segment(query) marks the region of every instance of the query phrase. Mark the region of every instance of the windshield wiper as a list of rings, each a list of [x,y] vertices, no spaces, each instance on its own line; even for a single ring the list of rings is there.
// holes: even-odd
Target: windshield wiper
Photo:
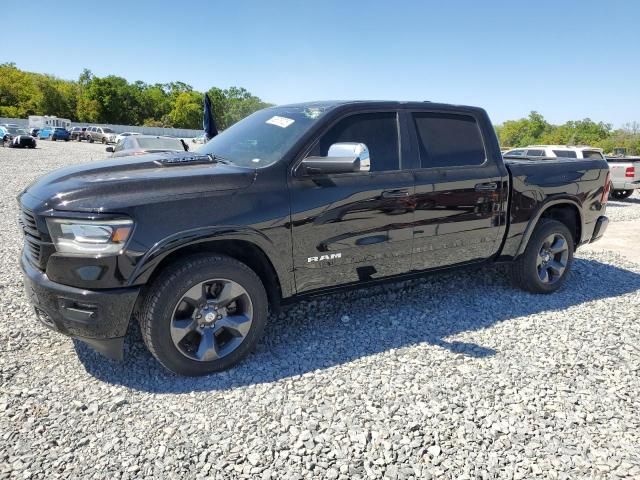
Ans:
[[[227,164],[227,165],[232,163],[231,161],[224,157],[212,153],[208,153],[206,154],[211,160],[212,161],[218,163]]]

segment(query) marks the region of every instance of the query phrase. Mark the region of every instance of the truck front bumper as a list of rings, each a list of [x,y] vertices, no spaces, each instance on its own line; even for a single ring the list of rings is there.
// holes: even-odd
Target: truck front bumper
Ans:
[[[34,307],[38,320],[49,328],[68,336],[79,339],[107,357],[117,360],[122,360],[124,339],[132,312],[140,291],[139,287],[93,291],[76,288],[52,282],[45,273],[34,267],[23,252],[20,263],[24,274],[25,288],[28,297]]]
[[[600,216],[596,222],[590,243],[592,243],[600,239],[604,234],[607,228],[609,223],[609,219],[605,216]]]

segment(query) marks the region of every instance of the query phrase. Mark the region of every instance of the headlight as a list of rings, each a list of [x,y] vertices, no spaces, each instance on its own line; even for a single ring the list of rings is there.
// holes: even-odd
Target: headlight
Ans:
[[[104,255],[117,254],[124,246],[133,228],[133,222],[127,219],[119,220],[98,221],[67,219],[47,218],[47,225],[57,251],[62,253],[81,254],[100,254]]]

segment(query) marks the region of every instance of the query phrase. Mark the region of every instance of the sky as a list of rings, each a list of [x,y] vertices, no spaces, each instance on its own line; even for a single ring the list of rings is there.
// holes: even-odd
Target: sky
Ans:
[[[22,69],[76,80],[84,67],[99,76],[114,75],[150,83],[182,81],[203,92],[211,87],[241,86],[268,102],[279,104],[313,100],[347,99],[424,100],[482,106],[496,123],[525,116],[534,109],[552,123],[587,118],[619,125],[640,119],[640,1],[632,0],[441,1],[371,0],[259,1],[153,0],[85,2],[70,0],[59,3],[31,1],[29,15],[20,14],[14,22],[0,14],[0,63],[13,61]]]

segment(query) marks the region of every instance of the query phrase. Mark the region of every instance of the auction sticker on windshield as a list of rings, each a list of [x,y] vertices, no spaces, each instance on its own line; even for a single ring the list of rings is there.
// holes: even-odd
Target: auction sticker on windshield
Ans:
[[[292,124],[295,120],[288,118],[280,116],[273,116],[264,123],[275,125],[278,126],[282,128],[285,128]]]

